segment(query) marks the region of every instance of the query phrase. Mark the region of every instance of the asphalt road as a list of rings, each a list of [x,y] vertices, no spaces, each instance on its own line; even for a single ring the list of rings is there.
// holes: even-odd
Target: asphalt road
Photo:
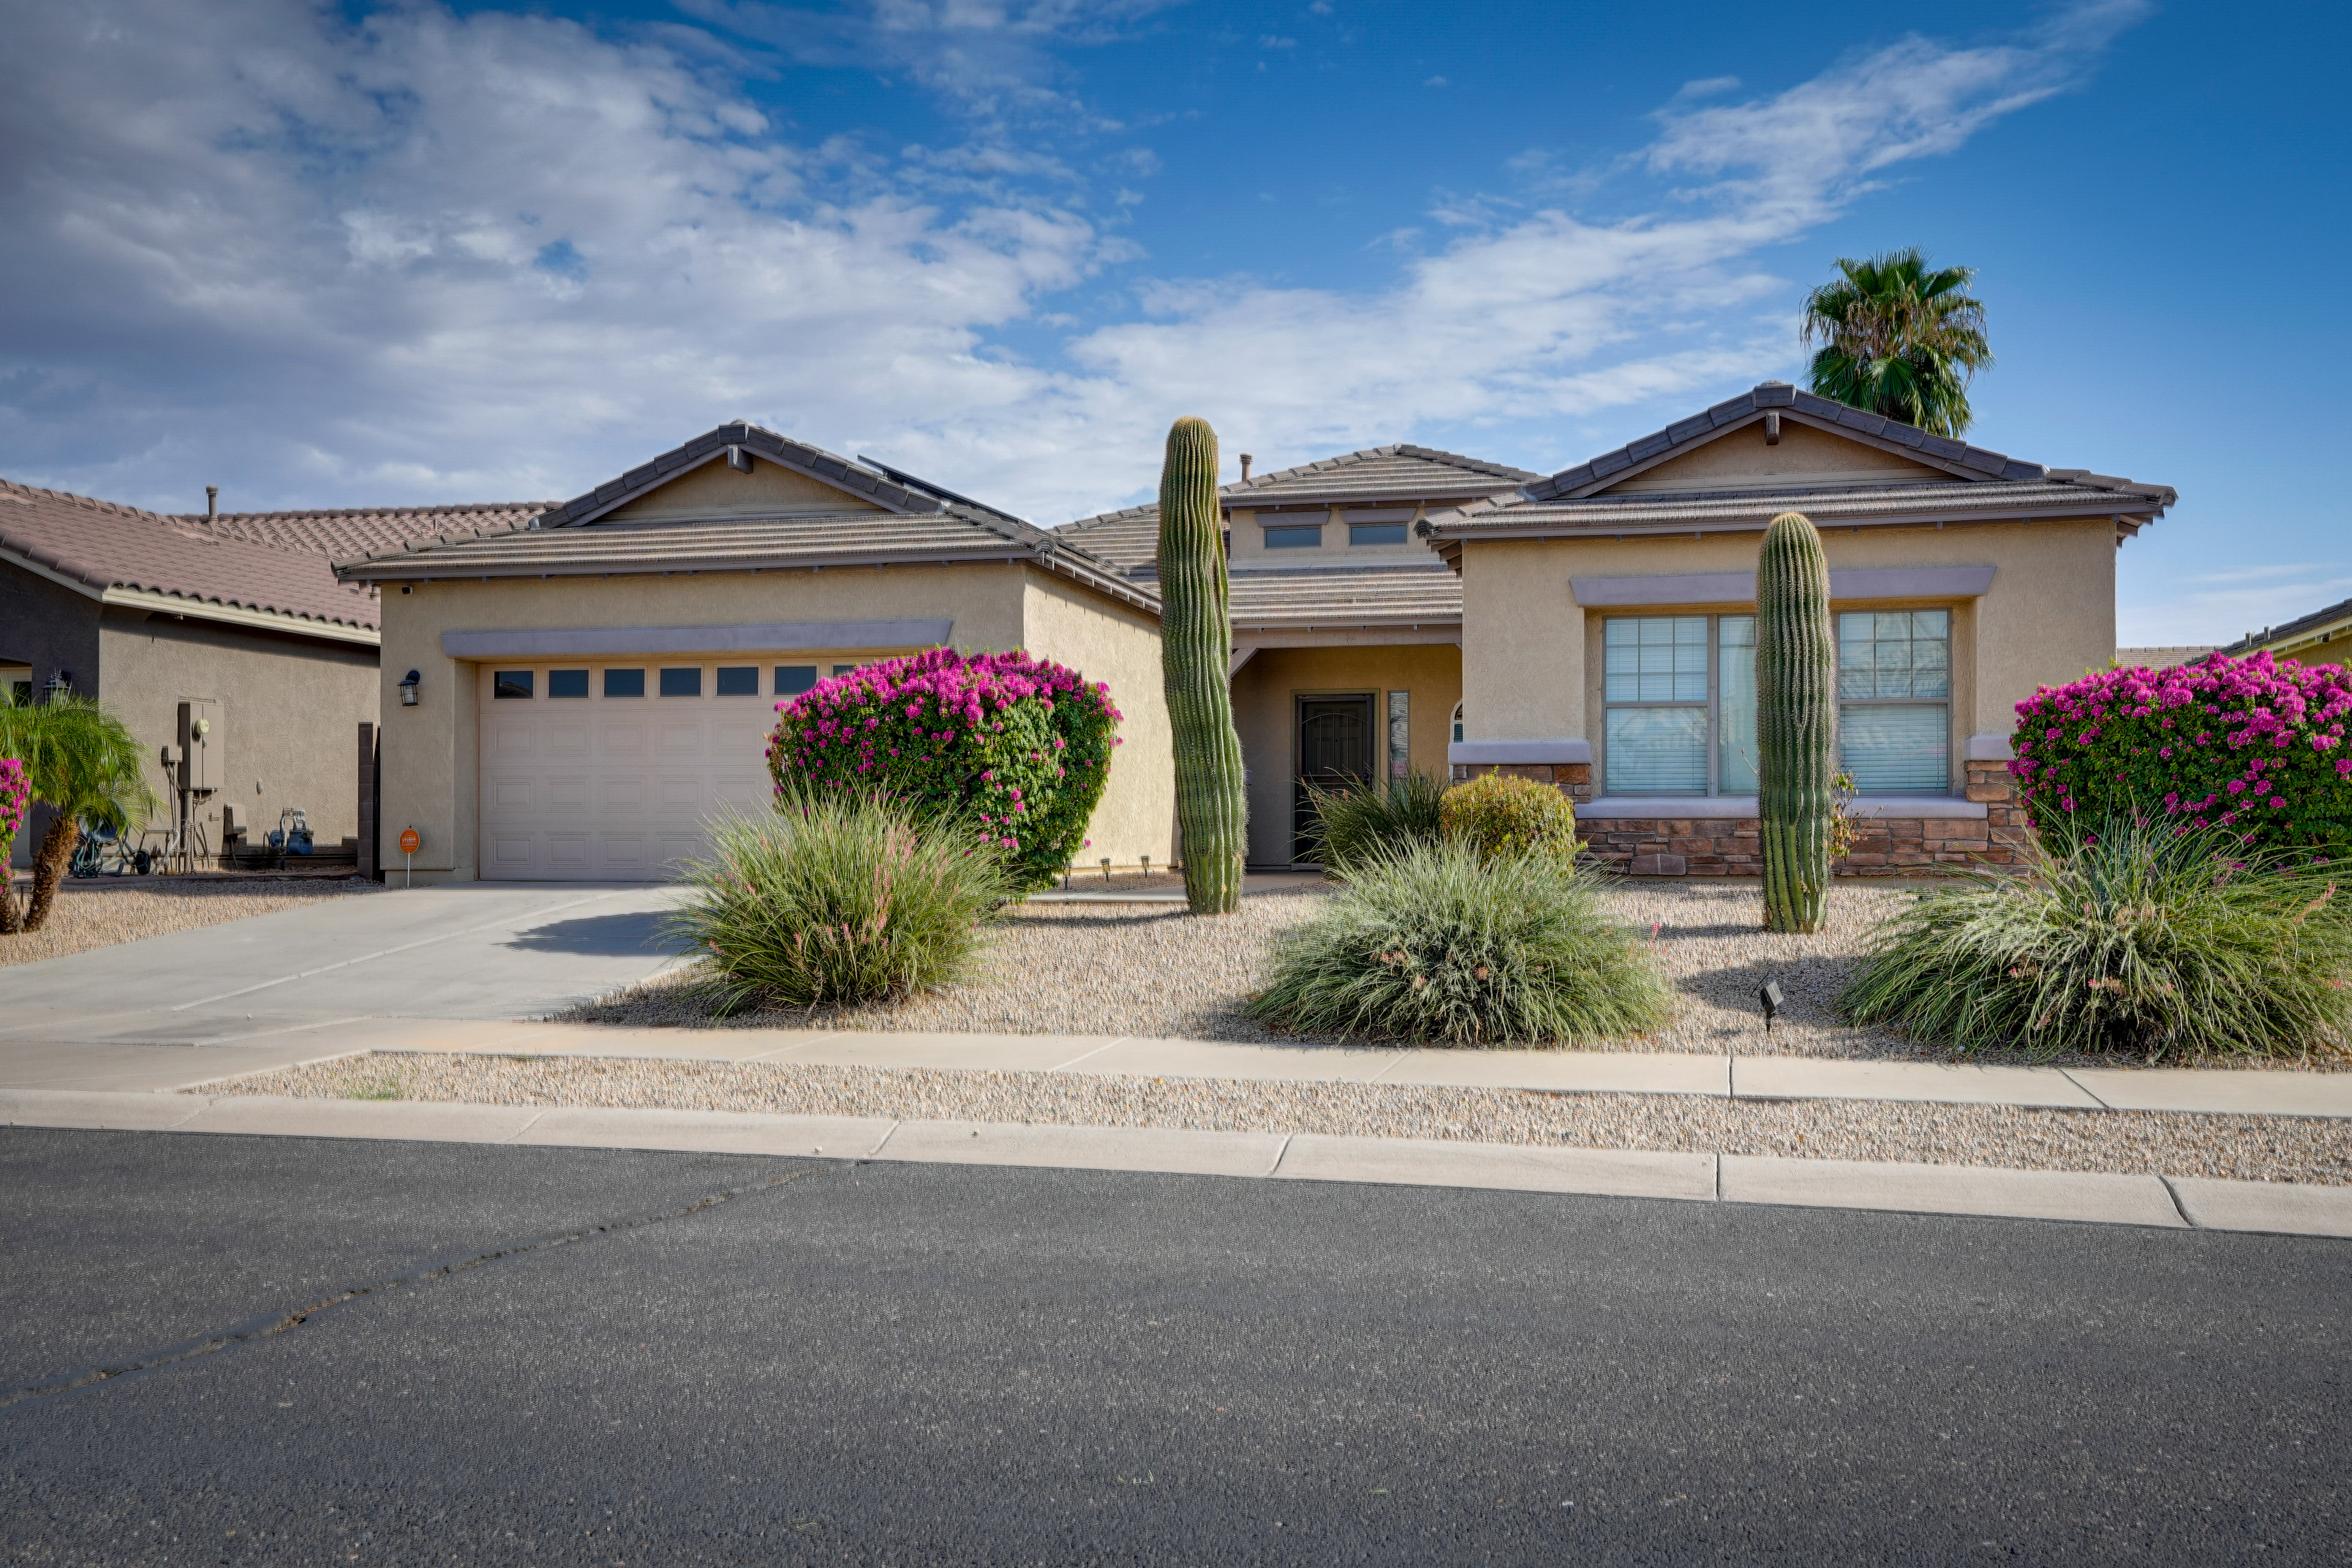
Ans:
[[[1809,1563],[2338,1562],[2352,1554],[2347,1334],[2352,1242],[1995,1220],[1134,1174],[492,1147],[9,1130],[0,1150],[0,1561],[47,1563]],[[377,1285],[289,1325],[289,1313]]]

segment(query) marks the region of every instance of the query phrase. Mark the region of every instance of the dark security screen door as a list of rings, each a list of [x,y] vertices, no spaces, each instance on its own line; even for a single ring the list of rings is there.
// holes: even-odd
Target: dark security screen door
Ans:
[[[1338,697],[1303,697],[1297,700],[1298,734],[1293,860],[1313,858],[1315,818],[1308,790],[1309,784],[1329,789],[1374,777],[1374,697],[1366,694]]]

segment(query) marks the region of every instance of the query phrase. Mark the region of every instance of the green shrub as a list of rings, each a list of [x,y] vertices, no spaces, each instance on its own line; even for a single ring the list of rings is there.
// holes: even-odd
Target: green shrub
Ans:
[[[1600,906],[1598,880],[1555,856],[1539,854],[1487,858],[1465,843],[1417,843],[1348,868],[1330,907],[1277,941],[1274,983],[1252,1005],[1256,1017],[1295,1031],[1471,1046],[1548,1043],[1622,1036],[1660,1026],[1669,1015],[1669,994],[1634,933],[1609,922]]]
[[[1538,852],[1563,859],[1570,858],[1580,847],[1576,838],[1573,805],[1559,789],[1520,776],[1490,772],[1444,792],[1441,811],[1444,832],[1493,858]]]
[[[785,790],[772,818],[724,817],[712,826],[710,858],[688,863],[679,878],[690,899],[666,921],[667,933],[700,954],[723,1014],[761,1003],[798,1007],[868,1003],[943,984],[965,973],[982,942],[982,924],[1013,891],[1003,858],[950,821],[915,826],[906,804],[873,795]]]
[[[1425,773],[1416,772],[1387,783],[1356,782],[1333,790],[1309,784],[1309,795],[1316,823],[1313,836],[1318,861],[1334,870],[1417,844],[1435,843],[1442,836],[1442,805],[1446,786]]]
[[[2048,849],[2035,848],[2027,877],[1970,873],[1960,887],[1927,892],[1877,928],[1866,961],[1840,1000],[1851,1022],[1888,1026],[1965,1050],[2008,1047],[2038,1055],[2121,1050],[2160,1058],[2205,1053],[2272,1056],[2343,1050],[2352,1000],[2344,980],[2352,963],[2352,889],[2339,894],[2336,878],[2292,850],[2249,852],[2227,831],[2176,832],[2172,824],[2109,817]]]

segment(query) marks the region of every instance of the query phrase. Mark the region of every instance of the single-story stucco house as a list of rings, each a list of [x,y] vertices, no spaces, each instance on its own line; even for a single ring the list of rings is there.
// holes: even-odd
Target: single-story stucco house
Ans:
[[[1342,778],[1516,771],[1570,793],[1598,855],[1635,874],[1749,873],[1757,868],[1751,664],[1755,552],[1770,516],[1796,509],[1822,527],[1829,556],[1857,837],[1846,871],[1884,874],[1937,860],[2002,859],[2021,829],[2006,772],[2012,707],[2039,685],[2072,679],[2114,655],[2115,551],[2175,500],[2171,489],[2010,458],[1769,383],[1622,448],[1553,476],[1415,446],[1389,446],[1262,475],[1223,486],[1235,643],[1230,675],[1249,778],[1251,864],[1289,866],[1310,856],[1306,784]],[[764,740],[776,702],[862,662],[943,644],[971,652],[1022,647],[1108,682],[1128,721],[1086,861],[1167,864],[1179,852],[1159,658],[1155,507],[1135,507],[1047,531],[884,465],[838,457],[741,421],[720,426],[558,508],[345,562],[341,576],[382,592],[384,840],[415,826],[420,879],[649,878],[698,846],[711,813],[765,802]]]
[[[1858,794],[1852,872],[1889,874],[1937,860],[2004,859],[2021,826],[2007,772],[2015,704],[2037,689],[2106,666],[2115,650],[2115,552],[2178,499],[2170,489],[2011,458],[1772,383],[1518,491],[1424,520],[1418,531],[1463,580],[1465,726],[1451,752],[1454,776],[1495,767],[1526,771],[1569,790],[1598,854],[1639,874],[1751,872],[1758,869],[1753,700],[1754,572],[1762,530],[1781,510],[1801,511],[1822,530],[1839,650],[1843,761]]]
[[[182,779],[161,760],[167,745],[192,755],[191,838],[219,860],[232,823],[257,847],[288,806],[302,809],[321,855],[358,855],[361,802],[360,727],[378,718],[377,600],[368,586],[336,579],[334,557],[396,546],[406,538],[481,527],[538,513],[545,504],[324,512],[162,514],[75,494],[0,480],[0,684],[25,700],[67,690],[101,700],[124,720],[151,762],[148,781],[170,807],[152,826],[170,826]],[[11,858],[28,865],[47,823],[47,808],[38,806]],[[194,743],[180,727],[183,709],[203,728]]]
[[[410,867],[394,847],[404,828],[417,830],[416,880],[650,879],[699,846],[715,813],[763,810],[772,794],[763,754],[777,703],[860,664],[945,645],[968,652],[1024,648],[1107,683],[1125,716],[1107,791],[1091,826],[1094,857],[1168,866],[1174,852],[1172,760],[1159,667],[1159,598],[1076,542],[893,469],[835,456],[744,422],[720,426],[569,502],[509,524],[367,554],[339,570],[382,593],[383,822],[390,868]]]

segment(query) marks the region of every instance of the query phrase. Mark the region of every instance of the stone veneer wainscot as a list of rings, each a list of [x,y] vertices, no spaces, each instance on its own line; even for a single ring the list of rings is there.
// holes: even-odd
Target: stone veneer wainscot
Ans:
[[[1455,763],[1450,772],[1456,784],[1488,772],[1530,778],[1559,789],[1576,804],[1589,858],[1607,869],[1634,876],[1761,876],[1758,817],[1585,816],[1593,800],[1591,763],[1479,764]],[[1901,877],[1939,865],[2020,867],[2028,828],[2005,761],[1971,759],[1966,763],[1966,801],[1983,806],[1986,815],[1904,816],[1899,803],[1884,796],[1854,821],[1852,851],[1834,864],[1835,874],[1854,877]]]

